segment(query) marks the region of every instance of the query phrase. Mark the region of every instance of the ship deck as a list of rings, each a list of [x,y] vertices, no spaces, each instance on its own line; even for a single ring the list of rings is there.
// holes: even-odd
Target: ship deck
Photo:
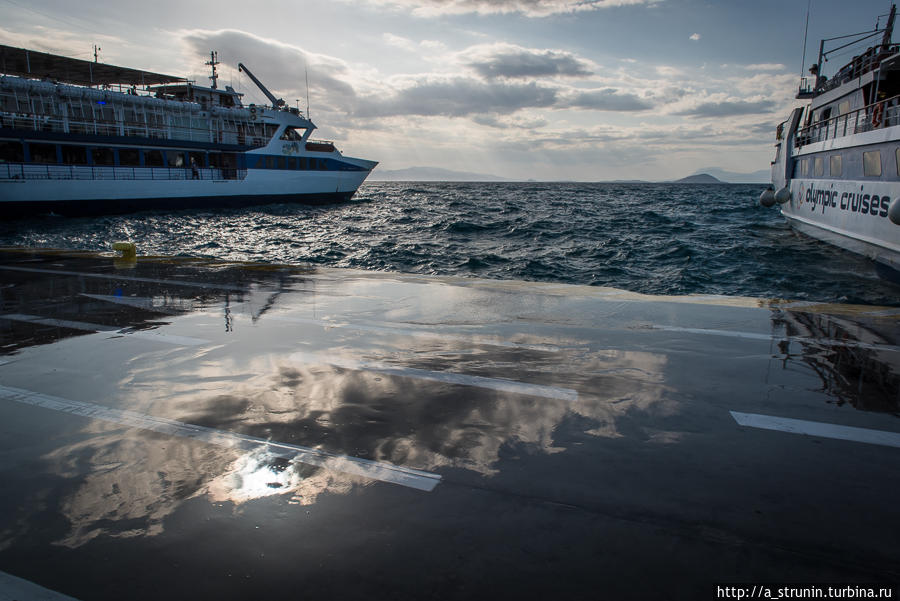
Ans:
[[[157,257],[117,258],[100,254],[9,249],[0,252],[0,573],[0,599],[316,599],[531,599],[713,599],[723,583],[900,582],[900,479],[900,309],[720,297],[650,297],[607,288],[449,278]]]

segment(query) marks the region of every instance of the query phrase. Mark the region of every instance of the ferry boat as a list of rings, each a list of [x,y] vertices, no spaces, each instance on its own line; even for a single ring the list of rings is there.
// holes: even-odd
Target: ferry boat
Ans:
[[[211,81],[209,87],[178,77],[0,45],[0,218],[38,213],[68,215],[119,213],[148,209],[239,206],[280,202],[320,203],[348,201],[378,162],[344,156],[331,141],[311,140],[310,135],[316,128],[309,115],[275,97],[242,63],[238,65],[269,99],[271,105],[242,104],[242,95],[229,86],[218,88],[217,53],[210,53]]]
[[[897,7],[893,4],[885,26],[866,32],[822,40],[817,63],[810,68],[811,77],[802,78],[796,99],[810,100],[809,106],[795,108],[788,119],[776,127],[776,158],[772,163],[772,185],[761,194],[760,202],[765,206],[779,205],[782,214],[796,230],[900,270],[900,48],[891,42]],[[828,78],[822,71],[827,56],[874,37],[876,43]],[[836,46],[826,51],[828,42]]]

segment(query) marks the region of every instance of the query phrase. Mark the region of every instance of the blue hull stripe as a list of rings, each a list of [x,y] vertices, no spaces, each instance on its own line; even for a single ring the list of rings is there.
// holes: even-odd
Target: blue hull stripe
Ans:
[[[173,210],[193,208],[230,208],[282,203],[290,203],[312,205],[336,203],[349,201],[355,192],[336,192],[334,193],[247,195],[233,196],[165,197],[158,198],[57,201],[0,202],[0,218],[6,219],[26,216],[55,214],[67,216],[79,216],[128,213],[144,210]]]

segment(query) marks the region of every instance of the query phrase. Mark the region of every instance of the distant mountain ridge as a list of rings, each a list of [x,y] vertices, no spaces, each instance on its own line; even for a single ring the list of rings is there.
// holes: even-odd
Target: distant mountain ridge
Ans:
[[[510,182],[521,181],[490,174],[460,171],[436,167],[415,166],[402,169],[390,170],[375,169],[369,177],[367,181],[424,181],[477,182]],[[691,183],[695,184],[710,183],[767,183],[771,180],[769,170],[762,170],[751,173],[740,173],[727,171],[713,167],[709,167],[683,178],[666,182],[653,182],[645,180],[611,180],[605,183]],[[528,179],[533,182],[537,180]]]
[[[405,169],[391,170],[376,170],[369,176],[368,181],[512,181],[508,179],[494,175],[469,172],[455,171],[447,169],[434,167],[410,167]]]

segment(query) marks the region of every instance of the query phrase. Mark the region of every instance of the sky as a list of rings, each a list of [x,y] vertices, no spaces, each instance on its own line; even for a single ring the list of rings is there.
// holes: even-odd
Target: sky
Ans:
[[[96,43],[102,62],[188,77],[208,86],[209,51],[218,51],[221,85],[233,85],[249,102],[266,103],[265,98],[235,65],[243,61],[278,97],[308,112],[319,129],[313,137],[334,140],[343,154],[380,161],[382,171],[422,166],[488,174],[513,179],[600,181],[621,179],[670,180],[713,168],[744,174],[770,168],[776,127],[800,101],[794,99],[803,65],[804,33],[809,8],[806,68],[816,59],[819,39],[874,29],[878,17],[890,11],[890,0],[465,0],[278,0],[191,2],[181,0],[72,2],[68,0],[0,0],[0,43],[88,59]],[[823,71],[827,75],[852,58],[852,49],[833,55]]]

